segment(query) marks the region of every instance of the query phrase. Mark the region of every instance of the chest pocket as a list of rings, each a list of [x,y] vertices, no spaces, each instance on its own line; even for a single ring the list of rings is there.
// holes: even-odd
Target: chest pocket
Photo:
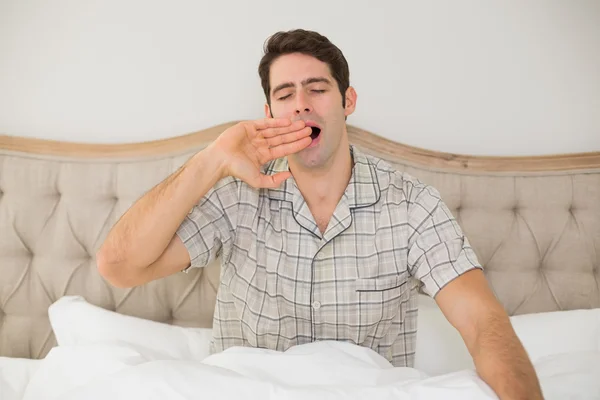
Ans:
[[[355,291],[358,307],[358,326],[354,335],[354,339],[357,344],[366,345],[371,347],[378,346],[383,338],[390,334],[391,329],[398,330],[403,322],[406,314],[408,301],[410,295],[408,273],[404,273],[392,276],[371,278],[360,278],[355,280]]]

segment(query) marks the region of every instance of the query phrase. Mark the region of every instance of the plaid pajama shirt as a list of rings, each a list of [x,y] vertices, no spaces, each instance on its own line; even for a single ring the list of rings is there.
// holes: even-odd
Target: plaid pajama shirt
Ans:
[[[190,212],[177,232],[190,254],[191,267],[203,267],[220,256],[222,265],[214,317],[211,352],[218,352],[232,346],[247,346],[284,351],[292,346],[322,340],[346,341],[373,349],[396,366],[413,366],[416,343],[418,287],[422,284],[424,292],[434,297],[442,287],[466,271],[481,267],[466,237],[435,189],[406,174],[397,171],[384,161],[362,153],[357,147],[349,146],[354,162],[351,179],[326,229],[322,235],[292,176],[276,189],[254,189],[240,180],[229,177],[216,184]],[[269,174],[288,170],[287,159],[283,158],[268,163],[263,170]]]

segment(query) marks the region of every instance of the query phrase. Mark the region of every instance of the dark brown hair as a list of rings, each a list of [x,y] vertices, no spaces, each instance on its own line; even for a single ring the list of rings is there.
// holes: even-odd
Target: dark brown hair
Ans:
[[[270,68],[272,64],[279,56],[294,53],[299,53],[311,56],[327,64],[328,64],[331,74],[336,81],[342,97],[342,104],[345,108],[345,93],[349,86],[349,69],[348,64],[343,54],[339,48],[332,43],[324,36],[316,32],[299,29],[285,32],[281,31],[276,33],[266,40],[264,47],[264,54],[260,62],[258,69],[262,87],[268,103],[270,107]]]

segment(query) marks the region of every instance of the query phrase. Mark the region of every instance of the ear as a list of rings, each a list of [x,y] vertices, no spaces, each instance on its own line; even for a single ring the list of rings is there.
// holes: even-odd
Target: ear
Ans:
[[[265,103],[264,107],[265,117],[270,118],[272,118],[272,116],[269,105],[268,103]]]
[[[357,98],[357,94],[354,88],[350,86],[346,91],[345,98],[345,108],[344,112],[346,117],[350,115],[355,111]]]

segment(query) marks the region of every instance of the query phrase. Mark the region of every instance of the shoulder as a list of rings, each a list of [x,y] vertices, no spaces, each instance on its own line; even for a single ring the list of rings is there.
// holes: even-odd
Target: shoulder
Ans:
[[[400,197],[409,203],[416,203],[437,204],[441,199],[441,195],[437,189],[419,178],[396,167],[389,162],[385,160],[369,154],[364,154],[364,158],[369,164],[377,179],[382,198],[387,199],[391,199]]]

